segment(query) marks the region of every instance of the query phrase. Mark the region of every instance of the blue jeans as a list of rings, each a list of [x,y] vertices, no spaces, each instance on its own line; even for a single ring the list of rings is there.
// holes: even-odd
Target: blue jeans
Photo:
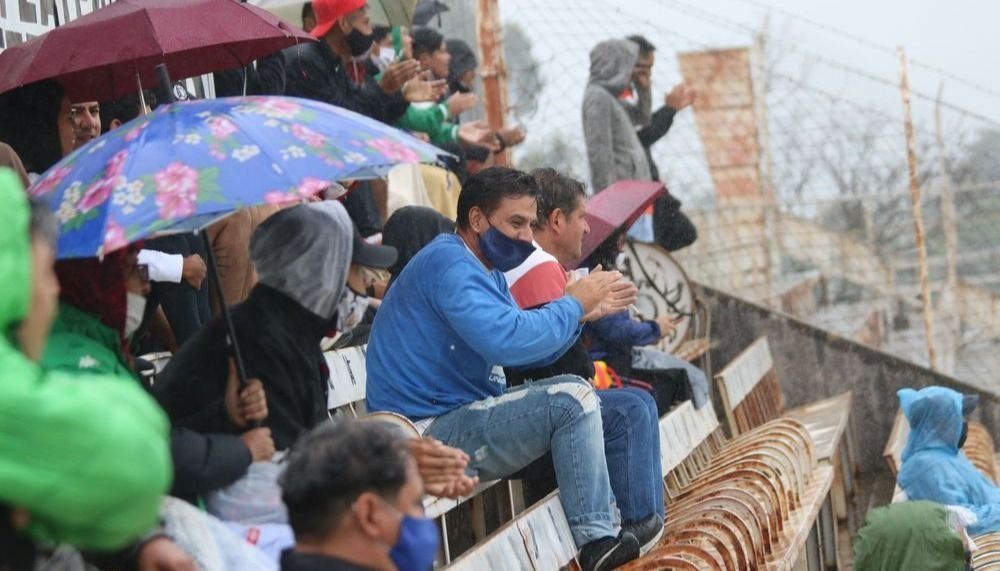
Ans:
[[[640,389],[629,388],[598,391],[604,428],[605,454],[615,497],[624,522],[636,522],[655,513],[663,520],[665,513],[663,480],[660,449],[659,420],[655,401],[650,394]]]
[[[596,394],[590,384],[577,376],[565,375],[516,387],[503,395],[471,403],[439,417],[426,429],[425,434],[466,452],[471,458],[469,468],[485,480],[502,478],[514,473],[551,451],[562,504],[576,544],[580,547],[603,537],[615,536],[617,523],[604,448],[600,407]]]

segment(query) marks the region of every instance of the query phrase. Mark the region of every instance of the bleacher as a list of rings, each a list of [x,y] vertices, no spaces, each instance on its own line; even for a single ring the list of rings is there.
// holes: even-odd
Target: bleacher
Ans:
[[[662,457],[667,503],[667,523],[662,541],[641,560],[629,564],[628,569],[822,569],[838,567],[837,524],[831,490],[842,468],[854,466],[845,442],[849,433],[846,409],[833,407],[825,401],[781,414],[781,407],[762,407],[757,384],[773,392],[777,383],[766,338],[755,343],[718,374],[719,388],[731,386],[740,379],[745,398],[733,401],[738,409],[726,411],[735,435],[727,441],[714,407],[710,402],[697,411],[689,400],[676,406],[660,420]],[[457,569],[560,569],[575,562],[576,551],[557,491],[532,506],[523,506],[518,482],[504,480],[482,483],[471,497],[454,500],[429,498],[424,502],[428,515],[437,519],[444,540],[439,565]],[[364,409],[365,373],[365,349],[360,347],[326,353],[330,373],[328,406],[332,416],[371,417]],[[679,347],[699,347],[691,356],[695,359],[705,356],[710,345],[706,324],[693,323]],[[397,423],[416,435],[407,420],[379,415],[382,419]],[[472,532],[471,541],[456,541],[455,532]],[[849,404],[849,394],[829,402]],[[835,420],[830,408],[845,413]]]
[[[969,421],[968,435],[962,451],[977,469],[993,482],[997,484],[997,476],[1000,472],[1000,455],[996,452],[993,440],[985,426],[978,422]],[[972,537],[976,547],[972,554],[972,568],[976,571],[1000,571],[1000,533],[992,533]],[[896,415],[883,455],[894,478],[898,476],[902,461],[901,457],[910,433],[910,427],[901,409]],[[892,502],[906,501],[905,493],[897,484],[894,489]]]

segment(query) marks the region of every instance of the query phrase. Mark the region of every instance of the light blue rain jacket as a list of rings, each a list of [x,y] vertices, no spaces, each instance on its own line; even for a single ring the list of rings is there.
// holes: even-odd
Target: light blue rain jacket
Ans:
[[[963,424],[962,407],[962,394],[950,389],[934,386],[917,391],[906,389],[898,391],[901,406],[911,428],[907,444],[903,452],[898,482],[910,500],[927,500],[947,505],[957,505],[970,509],[979,517],[978,522],[967,529],[971,535],[1000,531],[1000,489],[979,472],[958,448]]]

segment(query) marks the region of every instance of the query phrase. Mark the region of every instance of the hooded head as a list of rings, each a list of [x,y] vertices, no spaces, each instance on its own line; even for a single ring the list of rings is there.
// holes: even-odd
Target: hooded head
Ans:
[[[904,462],[914,454],[926,450],[935,449],[957,455],[964,421],[964,415],[971,411],[978,399],[944,387],[933,386],[916,391],[912,389],[902,389],[897,392],[903,412],[910,426],[910,434],[902,456]]]
[[[639,46],[628,40],[614,39],[604,41],[595,46],[590,53],[590,74],[589,83],[601,86],[616,96],[628,86],[639,54]]]
[[[0,296],[0,327],[6,335],[0,335],[0,344],[11,338],[7,333],[25,317],[29,306],[31,283],[31,269],[29,231],[29,210],[27,196],[21,188],[17,177],[11,169],[0,168],[0,204],[4,204],[3,213],[3,223],[0,227],[0,275],[4,276],[4,287]]]
[[[97,317],[101,323],[118,334],[120,342],[124,345],[125,335],[127,293],[125,275],[126,258],[130,255],[134,256],[137,250],[133,246],[104,256],[103,259],[93,258],[63,260],[56,263],[55,269],[60,285],[60,299],[76,308]]]
[[[425,246],[437,236],[444,233],[454,233],[455,223],[433,209],[419,206],[407,206],[396,211],[386,222],[383,229],[382,245],[395,247],[398,252],[397,262],[389,270],[393,281],[400,274],[411,259]]]
[[[287,208],[267,219],[253,234],[250,245],[250,256],[256,268],[260,283],[278,290],[312,313],[325,320],[331,320],[345,285],[352,252],[353,225],[343,205],[335,201],[324,201]]]

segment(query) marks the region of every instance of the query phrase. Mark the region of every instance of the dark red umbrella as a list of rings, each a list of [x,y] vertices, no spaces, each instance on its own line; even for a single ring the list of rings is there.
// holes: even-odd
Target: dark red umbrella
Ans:
[[[630,227],[649,206],[659,197],[667,192],[665,186],[660,182],[626,180],[617,182],[588,199],[586,204],[587,216],[590,232],[584,236],[581,259],[576,264],[587,258],[598,246],[619,229]]]
[[[60,83],[74,101],[106,101],[138,90],[138,79],[146,87],[156,84],[155,65],[166,63],[173,78],[179,79],[247,65],[254,60],[300,42],[313,40],[308,34],[259,8],[233,0],[118,0],[112,4],[22,44],[8,48],[0,54],[0,93],[45,79],[54,79]]]

